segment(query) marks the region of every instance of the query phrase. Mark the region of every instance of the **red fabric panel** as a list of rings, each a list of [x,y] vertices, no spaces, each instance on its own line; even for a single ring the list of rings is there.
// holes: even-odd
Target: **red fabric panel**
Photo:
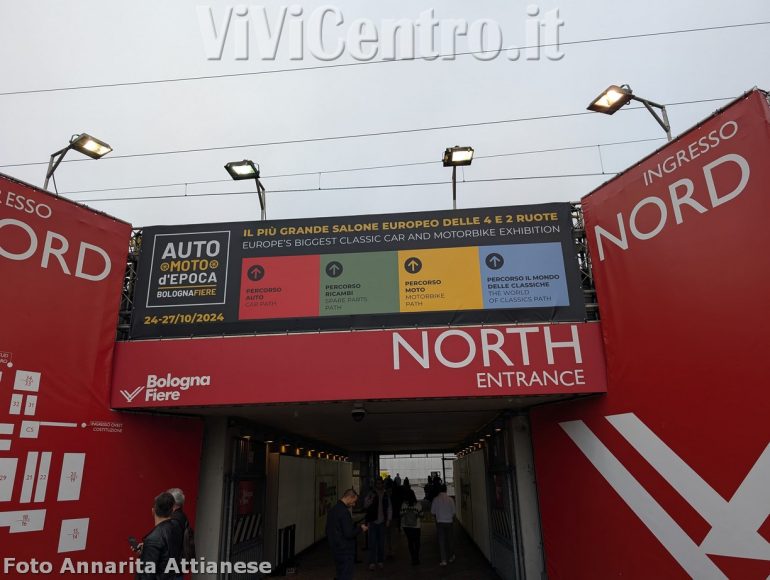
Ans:
[[[627,497],[612,486],[569,435],[567,422],[581,421],[674,521],[688,540],[730,578],[765,578],[770,572],[770,546],[753,536],[770,510],[766,492],[754,492],[755,502],[729,526],[710,521],[704,505],[730,501],[753,467],[768,464],[761,456],[770,442],[770,393],[766,367],[770,346],[770,268],[768,264],[770,200],[770,113],[764,95],[755,91],[583,199],[583,203],[599,301],[608,369],[608,394],[593,400],[538,408],[532,414],[539,492],[549,578],[673,578],[689,576],[658,530],[653,532],[632,510]],[[606,417],[631,413],[717,494],[707,501],[708,491],[689,492],[683,489],[697,479],[691,472],[680,481],[664,474],[668,468],[650,461],[638,439],[628,440]],[[706,536],[715,529],[736,540],[706,543]],[[610,458],[593,439],[592,448],[608,467]]]
[[[109,410],[109,385],[121,288],[131,226],[0,175],[0,374],[0,541],[3,557],[51,562],[57,573],[65,556],[76,560],[123,561],[131,557],[126,537],[143,535],[154,525],[150,510],[154,496],[171,486],[184,488],[191,500],[188,510],[194,516],[202,432],[199,421],[122,414]]]

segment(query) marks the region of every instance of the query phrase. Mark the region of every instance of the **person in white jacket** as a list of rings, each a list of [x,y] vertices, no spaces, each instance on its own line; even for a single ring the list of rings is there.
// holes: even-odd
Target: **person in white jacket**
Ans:
[[[431,507],[431,513],[435,516],[440,555],[441,559],[440,565],[445,566],[455,560],[455,555],[453,549],[452,534],[453,522],[456,512],[454,500],[447,493],[447,488],[445,484],[441,484],[439,493],[433,500]]]

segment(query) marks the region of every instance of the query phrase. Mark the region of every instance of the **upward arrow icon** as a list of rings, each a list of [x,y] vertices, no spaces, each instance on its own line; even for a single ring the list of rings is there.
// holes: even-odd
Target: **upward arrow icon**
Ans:
[[[504,263],[504,259],[500,254],[496,253],[492,253],[487,256],[485,261],[488,267],[494,270],[501,268]]]
[[[414,257],[409,257],[404,264],[406,271],[412,273],[416,273],[420,271],[422,267],[422,262],[418,258]]]
[[[342,273],[343,269],[342,264],[336,261],[331,261],[326,267],[326,273],[331,277],[338,277]]]

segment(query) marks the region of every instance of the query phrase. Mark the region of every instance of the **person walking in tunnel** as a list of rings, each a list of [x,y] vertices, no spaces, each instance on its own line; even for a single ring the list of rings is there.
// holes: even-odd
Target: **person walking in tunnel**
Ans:
[[[407,538],[408,546],[411,558],[412,565],[416,565],[420,564],[419,558],[421,539],[421,519],[423,515],[422,503],[417,501],[415,493],[406,482],[403,486],[404,501],[400,509],[400,524]]]
[[[438,495],[441,483],[440,478],[436,475],[432,474],[428,476],[426,485],[425,486],[425,499],[432,502],[434,498]]]
[[[366,512],[366,521],[369,525],[369,535],[368,539],[369,549],[369,569],[373,570],[377,567],[384,568],[385,550],[385,529],[390,526],[392,518],[392,507],[389,495],[385,491],[385,487],[382,478],[377,478],[374,490],[370,491],[365,500],[364,505]]]
[[[326,533],[329,545],[334,559],[336,571],[335,580],[352,580],[353,576],[356,547],[356,538],[361,531],[366,532],[368,528],[365,523],[358,527],[353,524],[351,510],[357,500],[358,496],[354,489],[348,489],[334,506],[328,511],[326,525]]]
[[[431,507],[431,513],[435,516],[440,555],[441,560],[440,565],[445,566],[455,560],[452,542],[453,522],[456,511],[454,500],[447,493],[447,488],[446,484],[441,484],[438,495],[434,498]]]
[[[391,495],[393,514],[393,527],[395,527],[397,531],[400,529],[400,510],[408,488],[405,485],[395,485],[392,489]]]
[[[388,486],[388,481],[386,478],[385,483],[385,494],[390,504],[392,513],[392,520],[390,524],[385,527],[385,544],[386,560],[395,560],[394,544],[393,540],[394,528],[400,533],[399,521],[400,517],[400,507],[401,503],[399,499],[400,495],[400,487],[394,485]]]

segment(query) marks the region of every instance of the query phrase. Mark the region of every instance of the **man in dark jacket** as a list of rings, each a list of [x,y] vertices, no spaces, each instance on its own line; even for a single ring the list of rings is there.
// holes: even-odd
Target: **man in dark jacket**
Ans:
[[[327,514],[326,533],[335,563],[336,569],[336,580],[352,580],[353,576],[356,547],[356,538],[360,531],[367,531],[368,527],[364,524],[359,527],[354,526],[350,510],[357,502],[358,494],[350,488]]]
[[[175,501],[171,494],[164,492],[156,497],[152,510],[155,523],[155,527],[145,536],[141,545],[141,558],[143,573],[137,573],[137,580],[168,580],[175,577],[176,573],[172,572],[166,573],[169,560],[173,559],[178,562],[181,560],[182,532],[177,524],[171,518]],[[155,573],[148,572],[149,564],[153,562]]]
[[[366,511],[366,521],[369,525],[369,534],[368,538],[369,550],[369,569],[373,570],[377,567],[384,567],[386,531],[390,526],[393,515],[390,497],[386,491],[383,479],[378,477],[375,481],[374,489],[370,491],[364,501],[364,507]]]

